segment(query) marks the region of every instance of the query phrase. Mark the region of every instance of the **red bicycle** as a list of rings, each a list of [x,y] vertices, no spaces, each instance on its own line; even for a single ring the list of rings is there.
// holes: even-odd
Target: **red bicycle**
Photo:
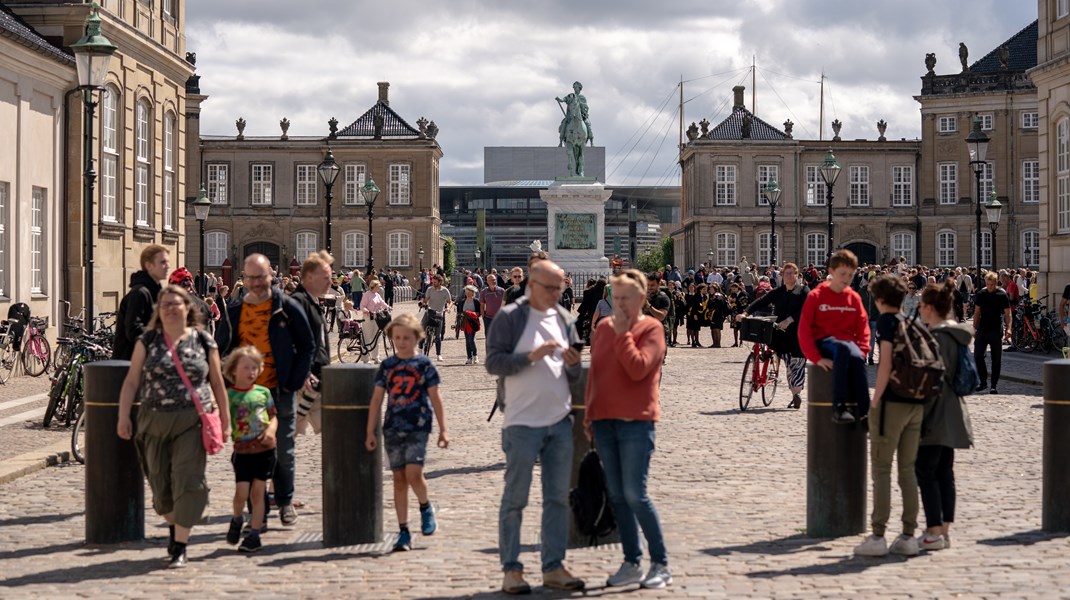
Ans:
[[[778,386],[779,379],[780,357],[769,347],[776,328],[775,317],[747,317],[742,320],[740,329],[741,341],[753,342],[753,347],[745,362],[740,388],[739,402],[740,410],[746,411],[754,394],[760,391],[763,405],[767,407],[772,403]]]

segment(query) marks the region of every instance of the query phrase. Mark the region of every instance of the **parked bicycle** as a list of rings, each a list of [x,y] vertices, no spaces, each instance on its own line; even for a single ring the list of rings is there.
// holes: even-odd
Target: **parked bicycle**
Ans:
[[[376,312],[371,314],[378,328],[371,340],[365,340],[361,324],[363,320],[353,319],[342,321],[337,348],[340,362],[356,362],[362,360],[364,356],[373,355],[381,338],[388,355],[394,353],[393,344],[385,332],[385,328],[391,322],[391,314],[387,311]]]
[[[1016,308],[1012,332],[1012,341],[1018,350],[1028,353],[1038,349],[1048,353],[1054,350],[1059,351],[1068,345],[1068,338],[1066,333],[1060,325],[1057,314],[1052,310],[1039,303],[1023,303]]]
[[[5,383],[11,379],[22,354],[22,346],[26,336],[26,331],[30,324],[31,318],[29,306],[24,303],[16,303],[9,308],[7,320],[0,321],[0,327],[3,331],[0,337],[0,384]]]
[[[48,324],[47,319],[31,317],[21,354],[21,361],[26,374],[37,377],[45,373],[51,365],[52,358],[51,347],[45,335]]]
[[[441,340],[443,336],[443,327],[445,316],[445,311],[437,311],[426,309],[430,316],[424,330],[424,338],[420,345],[420,350],[427,356],[432,356],[432,350],[436,336]]]
[[[87,362],[110,359],[111,351],[100,344],[100,339],[93,335],[87,335],[83,338],[71,341],[68,359],[63,365],[57,367],[57,374],[52,379],[52,384],[49,393],[49,399],[43,422],[44,427],[49,427],[54,418],[61,420],[64,426],[69,426],[72,421],[76,421],[82,411],[84,399],[84,384],[83,365]]]
[[[772,403],[779,383],[779,371],[781,360],[770,346],[775,329],[775,317],[746,317],[741,322],[740,331],[741,341],[753,342],[753,347],[745,362],[740,386],[739,403],[741,411],[746,411],[755,392],[761,392],[763,405],[768,406]]]

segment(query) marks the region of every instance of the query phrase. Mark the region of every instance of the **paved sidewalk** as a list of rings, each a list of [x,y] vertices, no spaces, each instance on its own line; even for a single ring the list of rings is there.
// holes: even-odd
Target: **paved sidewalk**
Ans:
[[[770,407],[738,412],[738,390],[744,349],[671,349],[662,387],[663,416],[649,486],[664,524],[675,581],[667,591],[642,591],[644,597],[738,598],[1003,597],[1013,598],[1068,597],[1065,568],[1070,560],[1068,537],[1039,533],[1042,411],[1039,387],[1009,382],[1000,385],[1001,394],[969,397],[977,448],[956,455],[959,505],[952,549],[913,558],[860,559],[850,553],[862,536],[833,539],[805,538],[805,411],[784,410],[789,398],[783,389]],[[211,524],[195,528],[189,568],[176,572],[164,570],[166,529],[150,509],[146,517],[147,541],[109,546],[84,545],[83,468],[75,463],[46,469],[0,486],[0,598],[59,597],[157,598],[240,595],[248,597],[498,598],[497,513],[504,465],[500,444],[500,417],[486,423],[495,385],[482,366],[463,366],[463,342],[450,338],[445,342],[442,389],[452,441],[449,450],[429,449],[427,467],[432,497],[439,506],[440,531],[428,539],[417,536],[414,552],[385,555],[385,545],[329,549],[321,547],[321,449],[318,435],[298,439],[298,498],[307,503],[295,528],[282,530],[274,519],[261,553],[245,557],[223,542],[233,485],[227,456],[210,459]],[[591,586],[588,596],[618,595],[601,587],[621,561],[618,547],[569,551],[568,566]],[[535,482],[523,530],[524,555],[531,583],[538,584],[539,485]],[[387,531],[396,528],[388,474],[384,474]],[[889,535],[899,534],[899,502],[894,500]],[[537,597],[566,597],[539,589]]]

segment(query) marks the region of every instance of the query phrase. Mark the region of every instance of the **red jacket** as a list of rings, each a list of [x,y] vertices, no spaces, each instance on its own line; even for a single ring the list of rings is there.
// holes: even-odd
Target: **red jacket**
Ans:
[[[821,282],[807,297],[803,307],[798,330],[800,348],[807,359],[817,364],[822,358],[817,346],[817,341],[830,336],[840,340],[856,342],[863,355],[868,354],[870,346],[870,332],[867,314],[859,294],[849,287],[840,293],[833,292],[828,282]]]

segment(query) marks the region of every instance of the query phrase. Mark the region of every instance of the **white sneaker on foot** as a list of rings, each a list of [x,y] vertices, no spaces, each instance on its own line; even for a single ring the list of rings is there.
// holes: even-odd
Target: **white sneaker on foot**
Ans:
[[[662,589],[672,584],[672,577],[671,572],[668,566],[660,563],[652,563],[646,577],[640,583],[640,587],[648,589]]]
[[[919,552],[918,540],[912,535],[902,534],[893,542],[889,550],[892,553],[903,556],[916,556]]]
[[[437,357],[436,362],[442,362],[443,358],[441,354],[440,353]]]
[[[882,557],[888,554],[888,549],[886,541],[883,536],[869,535],[865,541],[854,548],[854,554],[857,556]]]
[[[643,579],[643,574],[639,564],[624,561],[616,573],[608,577],[606,585],[610,587],[630,585],[634,584],[641,583]]]
[[[921,550],[928,551],[940,550],[945,548],[945,541],[943,535],[937,534],[936,536],[926,533],[917,539],[917,544]]]

